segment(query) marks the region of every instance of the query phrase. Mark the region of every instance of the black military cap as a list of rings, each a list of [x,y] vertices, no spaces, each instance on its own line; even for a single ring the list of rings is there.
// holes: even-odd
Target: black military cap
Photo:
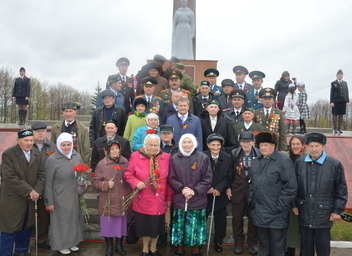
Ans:
[[[249,77],[253,80],[254,79],[261,79],[265,78],[265,74],[263,72],[259,71],[252,71],[249,73]]]
[[[181,72],[175,70],[171,70],[173,71],[169,71],[166,75],[166,79],[168,80],[173,79],[179,79],[181,80],[183,76]]]
[[[276,98],[276,96],[277,94],[275,89],[267,87],[267,88],[262,89],[259,93],[259,97],[262,98]]]
[[[25,129],[18,131],[18,139],[25,138],[23,137],[33,136],[33,131],[30,129]]]
[[[200,84],[200,86],[205,86],[203,85],[208,86],[210,87],[210,83],[207,81],[202,81]]]
[[[216,69],[211,68],[206,70],[205,69],[204,76],[207,77],[218,77],[219,75],[219,71]]]
[[[120,76],[118,75],[111,75],[110,77],[109,75],[108,82],[109,80],[109,85],[110,85],[117,82],[121,80]]]
[[[237,74],[238,73],[243,73],[247,75],[248,74],[248,70],[244,67],[239,65],[237,67],[236,65],[233,69],[233,73]]]
[[[221,135],[216,133],[213,133],[211,134],[207,137],[206,142],[207,144],[211,142],[216,140],[220,141],[223,146],[224,142],[224,138]]]
[[[116,97],[115,93],[111,90],[109,89],[105,89],[107,90],[104,90],[101,94],[102,99],[104,99],[104,97],[109,96],[113,97],[114,99]]]
[[[232,86],[233,88],[234,84],[234,81],[231,79],[224,79],[221,83],[222,87],[227,86]]]
[[[240,98],[245,99],[246,97],[246,92],[242,91],[244,90],[239,89],[235,89],[231,92],[231,96],[232,100],[234,98]]]
[[[130,61],[126,58],[124,57],[122,57],[118,59],[116,63],[116,66],[119,67],[121,65],[129,66],[130,65]]]
[[[254,133],[251,131],[243,131],[239,134],[239,138],[238,141],[254,141]]]
[[[136,110],[136,106],[142,104],[144,105],[147,110],[147,101],[142,97],[138,97],[140,98],[135,98],[133,105],[133,106]]]
[[[41,121],[35,121],[31,126],[32,130],[46,129],[47,128],[47,124]]]
[[[216,99],[211,99],[208,104],[208,106],[214,104],[218,106],[219,108],[219,101]]]
[[[343,72],[340,68],[337,73],[337,75],[343,75]]]
[[[157,82],[155,79],[151,78],[144,78],[141,83],[143,84],[141,85],[148,86],[154,86],[158,83]]]
[[[161,125],[160,128],[160,133],[174,133],[174,127],[172,125],[164,124],[165,125]]]
[[[163,63],[167,60],[166,59],[164,56],[160,55],[156,54],[158,55],[155,55],[153,59],[155,62],[159,62]]]
[[[269,143],[277,145],[278,143],[278,134],[276,132],[270,131],[262,131],[264,132],[259,132],[255,137],[256,144],[259,145],[261,143]]]
[[[321,133],[315,132],[309,132],[311,133],[307,133],[304,138],[304,143],[308,145],[311,142],[315,142],[319,143],[323,145],[326,145],[327,141],[326,135],[325,135]]]
[[[169,62],[178,63],[180,60],[177,58],[173,56],[172,56],[169,61]]]
[[[23,71],[26,72],[25,68],[23,67],[21,67],[19,71]]]
[[[70,109],[77,110],[77,106],[76,103],[72,102],[64,102],[66,103],[62,103],[61,106],[62,111],[67,110],[65,109]]]

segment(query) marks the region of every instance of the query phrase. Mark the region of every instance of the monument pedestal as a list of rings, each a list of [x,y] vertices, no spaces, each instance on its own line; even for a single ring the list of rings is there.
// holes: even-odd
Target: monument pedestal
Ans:
[[[200,85],[201,81],[206,80],[204,76],[204,71],[210,68],[213,68],[217,69],[217,60],[180,60],[181,63],[185,64],[185,71],[192,79],[194,83],[198,86]]]

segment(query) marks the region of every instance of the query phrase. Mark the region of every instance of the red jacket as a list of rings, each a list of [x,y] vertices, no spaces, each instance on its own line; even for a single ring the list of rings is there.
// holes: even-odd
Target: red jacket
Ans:
[[[132,209],[137,212],[144,214],[151,215],[161,215],[165,213],[167,209],[167,202],[172,200],[172,191],[168,185],[167,182],[169,171],[170,156],[166,153],[161,153],[157,158],[159,164],[160,178],[163,180],[157,184],[161,186],[165,189],[158,191],[154,194],[149,183],[148,179],[150,176],[150,159],[143,156],[137,151],[132,154],[127,168],[124,176],[126,180],[130,185],[133,190],[135,190],[137,185],[140,181],[146,183],[147,188],[140,190],[133,200],[132,205]]]

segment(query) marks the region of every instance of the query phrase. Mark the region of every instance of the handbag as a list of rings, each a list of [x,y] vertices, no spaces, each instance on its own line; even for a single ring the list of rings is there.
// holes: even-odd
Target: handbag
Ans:
[[[135,221],[134,216],[132,213],[131,220],[128,224],[127,226],[127,230],[126,243],[129,244],[134,244],[138,242],[139,238],[137,235],[135,224]]]

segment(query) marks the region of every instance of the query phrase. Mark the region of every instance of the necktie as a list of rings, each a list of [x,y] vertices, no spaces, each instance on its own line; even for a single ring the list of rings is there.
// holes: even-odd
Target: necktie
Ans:
[[[166,153],[170,153],[170,147],[171,149],[170,145],[165,145],[164,148],[164,152]]]
[[[269,110],[267,108],[266,113],[266,117],[270,116],[269,115]]]
[[[207,107],[208,99],[207,98],[203,98],[203,107],[206,108]]]
[[[69,127],[71,125],[70,121],[69,123],[68,121],[66,126]]]
[[[229,94],[226,99],[226,103],[230,102],[229,101]]]
[[[259,96],[257,95],[259,94],[257,90],[255,93],[255,96]]]
[[[123,83],[127,82],[126,81],[126,79],[124,75],[122,78]]]
[[[240,116],[239,115],[239,111],[236,111],[236,117]]]
[[[239,84],[239,89],[243,90],[241,89],[243,89],[241,84],[240,86]]]
[[[213,160],[215,164],[216,165],[218,161],[218,158],[213,158]]]
[[[183,123],[184,125],[185,117],[186,116],[181,116],[182,125]]]

